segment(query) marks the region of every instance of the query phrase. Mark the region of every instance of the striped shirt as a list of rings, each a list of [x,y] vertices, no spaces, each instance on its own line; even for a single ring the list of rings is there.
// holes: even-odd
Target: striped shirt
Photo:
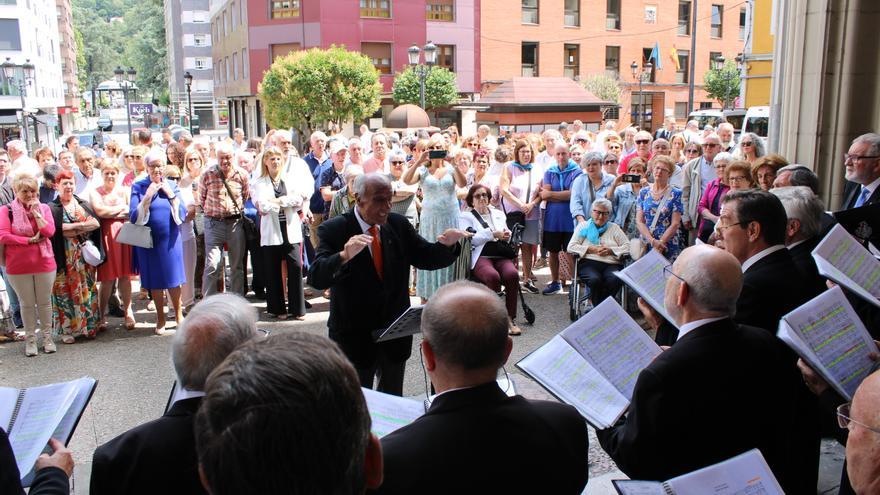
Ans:
[[[209,168],[201,175],[196,202],[207,217],[222,218],[241,214],[243,210],[243,204],[249,197],[247,172],[242,168],[233,166],[232,174],[225,180],[234,197],[235,202],[232,201],[226,188],[218,165]]]

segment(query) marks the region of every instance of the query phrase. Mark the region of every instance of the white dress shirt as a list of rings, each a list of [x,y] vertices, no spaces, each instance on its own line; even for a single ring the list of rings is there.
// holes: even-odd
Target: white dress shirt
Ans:
[[[779,244],[767,248],[755,254],[746,260],[742,265],[742,272],[744,273],[754,264],[765,257],[775,252],[786,248],[783,244]]]
[[[688,333],[698,328],[707,324],[722,320],[729,317],[725,316],[716,317],[697,320],[689,322],[684,324],[680,327],[678,336],[676,340],[679,340]]]

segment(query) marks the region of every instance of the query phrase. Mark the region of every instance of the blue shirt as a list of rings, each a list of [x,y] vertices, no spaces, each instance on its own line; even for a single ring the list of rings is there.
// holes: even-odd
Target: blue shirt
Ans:
[[[302,158],[308,165],[314,180],[314,189],[311,197],[309,206],[310,210],[313,214],[322,214],[324,211],[324,201],[320,194],[321,180],[321,174],[329,168],[332,168],[332,161],[329,157],[329,153],[325,153],[325,159],[321,162],[315,157],[313,152],[310,152]]]
[[[573,232],[574,226],[571,218],[569,206],[570,206],[570,201],[547,201],[544,222],[544,230],[548,232]],[[570,190],[575,179],[583,173],[580,168],[560,173],[552,170],[559,170],[558,165],[554,163],[544,174],[543,185],[551,185],[551,191],[557,192]]]

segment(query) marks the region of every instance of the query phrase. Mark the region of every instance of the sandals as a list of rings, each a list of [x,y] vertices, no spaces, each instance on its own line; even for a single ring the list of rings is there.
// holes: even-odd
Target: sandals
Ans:
[[[136,325],[136,321],[133,316],[125,316],[125,320],[124,327],[128,330],[130,331],[134,329]]]
[[[515,321],[511,319],[509,322],[509,329],[508,333],[512,336],[516,336],[521,335],[522,332],[520,328],[516,325]]]

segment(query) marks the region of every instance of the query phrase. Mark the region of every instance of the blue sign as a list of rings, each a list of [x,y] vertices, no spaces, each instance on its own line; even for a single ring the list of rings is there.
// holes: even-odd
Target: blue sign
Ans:
[[[129,111],[132,116],[142,116],[153,113],[153,103],[129,103]]]

